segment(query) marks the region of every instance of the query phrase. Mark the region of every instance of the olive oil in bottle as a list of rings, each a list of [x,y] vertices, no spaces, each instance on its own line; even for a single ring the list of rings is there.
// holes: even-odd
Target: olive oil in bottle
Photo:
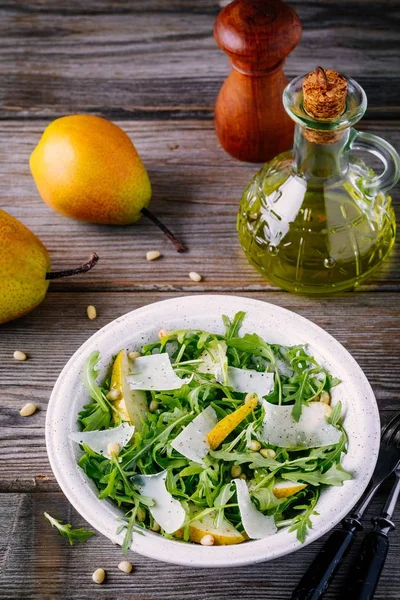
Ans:
[[[360,119],[366,108],[365,94],[357,83],[329,70],[310,74],[314,85],[308,105],[304,93],[310,93],[301,76],[288,85],[284,93],[284,106],[296,123],[296,127],[293,151],[280,154],[261,169],[246,189],[241,200],[237,223],[240,242],[249,260],[266,278],[283,288],[293,292],[315,294],[327,294],[355,287],[368,277],[385,259],[393,246],[395,235],[395,217],[387,191],[399,179],[399,156],[388,143],[374,135],[357,132],[350,126]],[[368,150],[381,157],[387,168],[379,177],[353,154],[356,149]],[[325,116],[335,111],[341,114],[328,118],[318,119],[306,112],[305,107]],[[327,92],[331,92],[325,105],[324,98]]]

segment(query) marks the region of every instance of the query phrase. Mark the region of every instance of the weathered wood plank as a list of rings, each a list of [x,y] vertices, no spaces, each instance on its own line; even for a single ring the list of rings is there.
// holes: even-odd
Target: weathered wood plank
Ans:
[[[1,524],[1,555],[2,575],[0,579],[0,597],[9,600],[52,600],[65,599],[84,600],[95,597],[107,600],[169,600],[197,598],[201,600],[228,600],[232,598],[282,600],[286,599],[315,555],[320,549],[325,538],[293,554],[273,562],[238,568],[220,570],[184,568],[153,561],[131,552],[128,557],[135,566],[131,575],[122,574],[116,567],[122,557],[121,549],[99,534],[85,543],[72,547],[44,520],[43,512],[48,511],[51,515],[77,526],[87,525],[61,493],[40,494],[0,494],[0,510],[4,518]],[[400,576],[397,562],[400,549],[400,534],[397,530],[391,534],[391,547],[375,599],[380,600],[397,599],[400,585]],[[345,577],[351,572],[351,565],[357,552],[362,538],[360,534],[356,543],[325,598],[331,600],[344,596]],[[103,585],[96,587],[91,578],[93,571],[100,566],[106,569],[107,579]],[[378,512],[388,490],[387,486],[374,502],[369,513],[370,517]]]
[[[227,155],[218,144],[212,124],[195,121],[152,122],[148,123],[129,121],[123,123],[123,128],[130,135],[148,168],[153,186],[152,208],[188,247],[189,252],[178,256],[171,245],[155,227],[144,219],[130,227],[108,227],[80,223],[54,213],[40,199],[29,171],[28,158],[48,121],[30,122],[2,123],[3,143],[0,147],[0,191],[2,208],[19,218],[39,236],[50,251],[55,269],[71,267],[78,264],[94,250],[100,255],[100,261],[93,271],[83,276],[52,283],[52,290],[91,289],[109,291],[114,289],[184,291],[260,290],[275,289],[248,264],[238,241],[235,226],[238,203],[243,190],[257,169],[255,165],[238,162]],[[394,289],[400,284],[400,258],[398,253],[394,253],[390,262],[384,269],[374,275],[361,289]],[[400,148],[400,123],[363,122],[361,127],[386,138]],[[145,260],[145,252],[157,248],[165,255],[161,260],[150,263]],[[204,282],[195,284],[189,280],[188,273],[194,269],[204,276]],[[397,187],[393,195],[396,206],[399,206],[400,198]]]
[[[229,70],[227,58],[217,47],[212,35],[213,21],[219,9],[219,2],[186,2],[163,2],[129,2],[71,3],[1,3],[0,8],[0,114],[0,118],[51,116],[87,111],[111,117],[150,118],[210,118],[219,88]],[[316,54],[321,64],[334,67],[354,77],[365,87],[369,100],[368,118],[398,116],[400,111],[396,87],[391,84],[392,78],[399,76],[399,52],[400,30],[396,26],[399,5],[395,2],[384,2],[377,11],[374,3],[364,2],[360,19],[360,2],[340,2],[340,8],[331,2],[294,2],[304,25],[302,42],[288,58],[286,71],[289,77],[314,69]]]
[[[1,432],[0,491],[55,490],[57,486],[47,460],[44,436],[46,406],[55,380],[68,359],[89,336],[115,318],[133,309],[178,294],[154,293],[51,293],[39,308],[30,315],[1,327],[0,358],[0,422]],[[348,294],[338,298],[320,300],[276,292],[268,294],[254,293],[245,295],[277,304],[301,314],[323,327],[343,343],[363,368],[373,387],[384,419],[388,419],[398,408],[398,393],[400,344],[399,329],[400,308],[397,294]],[[20,417],[18,411],[28,400],[36,403],[40,408],[31,418]],[[99,315],[96,321],[89,321],[86,316],[86,305],[94,303]],[[16,362],[12,356],[15,348],[27,352],[29,359],[25,362]]]

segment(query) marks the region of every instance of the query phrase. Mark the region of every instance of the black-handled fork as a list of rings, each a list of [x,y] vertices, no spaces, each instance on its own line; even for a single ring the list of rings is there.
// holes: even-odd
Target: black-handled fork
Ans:
[[[373,598],[382,570],[384,566],[389,548],[388,533],[396,528],[391,519],[400,493],[400,465],[396,470],[396,480],[393,486],[383,509],[380,515],[372,519],[374,526],[373,531],[369,532],[364,539],[359,553],[353,567],[350,578],[346,587],[348,590],[348,597],[354,600],[370,600]],[[398,437],[400,443],[400,431]]]
[[[383,430],[381,440],[379,455],[369,488],[354,509],[352,513],[342,521],[342,530],[333,532],[302,578],[292,594],[291,600],[319,600],[327,590],[333,577],[353,542],[356,531],[361,531],[363,527],[361,520],[375,494],[386,478],[391,475],[400,463],[400,449],[397,444],[397,437],[400,431],[400,413],[398,413]]]

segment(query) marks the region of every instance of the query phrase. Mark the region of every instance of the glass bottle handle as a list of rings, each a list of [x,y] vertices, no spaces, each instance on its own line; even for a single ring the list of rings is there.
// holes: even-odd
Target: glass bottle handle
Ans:
[[[384,169],[382,174],[371,179],[368,185],[369,192],[375,194],[381,191],[385,192],[389,190],[396,184],[400,177],[400,159],[399,155],[393,146],[380,137],[373,134],[357,131],[352,128],[348,147],[352,150],[358,150],[367,151],[378,157],[384,165]]]

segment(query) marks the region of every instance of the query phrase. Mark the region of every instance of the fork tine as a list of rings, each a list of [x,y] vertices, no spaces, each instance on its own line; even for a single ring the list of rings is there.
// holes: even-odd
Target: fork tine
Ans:
[[[387,443],[385,444],[390,444],[392,439],[394,435],[398,434],[400,430],[400,413],[397,413],[385,427],[382,431],[382,441]]]

